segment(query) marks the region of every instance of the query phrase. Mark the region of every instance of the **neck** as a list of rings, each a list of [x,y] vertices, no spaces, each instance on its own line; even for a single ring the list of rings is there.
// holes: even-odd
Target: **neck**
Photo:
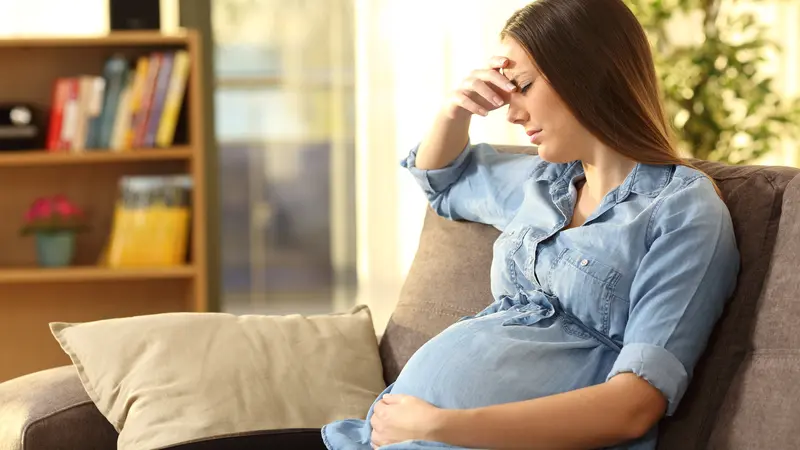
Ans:
[[[625,156],[617,152],[606,147],[599,148],[593,151],[591,157],[582,160],[582,164],[586,178],[586,182],[584,186],[584,194],[589,196],[599,203],[611,190],[621,185],[636,165],[636,162]]]

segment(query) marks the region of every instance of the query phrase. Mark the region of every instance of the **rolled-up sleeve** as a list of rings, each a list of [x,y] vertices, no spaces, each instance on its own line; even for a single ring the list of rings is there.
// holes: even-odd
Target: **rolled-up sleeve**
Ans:
[[[631,372],[646,380],[662,392],[668,402],[667,415],[672,415],[678,406],[690,382],[695,365],[705,349],[708,339],[734,288],[739,268],[739,256],[729,212],[722,201],[718,198],[709,179],[702,177],[690,182],[688,186],[660,200],[654,209],[646,239],[650,246],[632,281],[628,323],[625,330],[623,346],[607,379],[621,373]]]
[[[425,170],[416,167],[416,159],[419,146],[414,147],[406,158],[401,161],[401,166],[408,169],[422,189],[433,209],[440,215],[449,219],[474,221],[491,225],[502,230],[521,204],[524,197],[523,184],[541,161],[537,156],[499,152],[492,146],[484,143],[473,145],[469,143],[458,157],[447,166],[439,169]]]

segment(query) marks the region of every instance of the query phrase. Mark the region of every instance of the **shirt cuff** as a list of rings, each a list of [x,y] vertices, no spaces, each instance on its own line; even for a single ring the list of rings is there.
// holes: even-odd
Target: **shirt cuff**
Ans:
[[[400,161],[400,165],[408,170],[412,174],[419,184],[428,195],[437,194],[447,189],[460,178],[467,165],[471,146],[469,141],[458,157],[445,167],[438,169],[424,170],[416,167],[416,160],[419,144],[412,149],[407,157]]]
[[[624,345],[607,379],[608,380],[620,373],[632,372],[642,378],[661,391],[668,401],[667,416],[673,415],[688,386],[688,375],[683,365],[677,357],[662,347],[641,343],[633,343]]]

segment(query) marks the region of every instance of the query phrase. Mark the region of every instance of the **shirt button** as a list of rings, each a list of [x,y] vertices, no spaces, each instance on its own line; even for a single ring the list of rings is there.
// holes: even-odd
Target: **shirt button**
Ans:
[[[586,259],[584,259],[580,261],[580,265],[583,266],[587,266],[589,263],[590,262]]]

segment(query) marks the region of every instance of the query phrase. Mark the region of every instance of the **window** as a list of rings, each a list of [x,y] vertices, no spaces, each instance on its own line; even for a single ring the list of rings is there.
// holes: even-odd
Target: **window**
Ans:
[[[216,132],[219,143],[221,203],[223,310],[239,313],[320,313],[347,308],[354,302],[355,278],[354,131],[353,48],[353,14],[351,1],[261,0],[213,0],[212,5],[215,70]]]

